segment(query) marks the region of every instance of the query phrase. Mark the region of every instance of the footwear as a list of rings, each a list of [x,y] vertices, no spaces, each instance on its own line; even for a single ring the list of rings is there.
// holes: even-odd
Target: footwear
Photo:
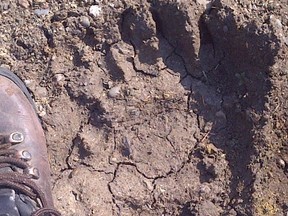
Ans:
[[[7,69],[0,68],[0,215],[18,216],[43,215],[61,215],[54,209],[50,185],[50,173],[45,136],[42,127],[35,110],[34,103],[30,95],[23,82],[15,75]]]

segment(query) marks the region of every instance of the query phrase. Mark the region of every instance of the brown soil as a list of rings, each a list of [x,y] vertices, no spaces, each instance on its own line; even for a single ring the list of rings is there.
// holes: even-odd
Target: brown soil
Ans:
[[[287,0],[270,1],[252,0],[216,0],[207,6],[203,0],[166,1],[162,0],[96,0],[0,0],[0,65],[9,68],[24,80],[35,99],[46,134],[53,177],[53,191],[56,207],[65,215],[73,216],[100,215],[195,215],[205,216],[229,215],[286,215],[288,210],[288,138],[287,134],[288,128],[288,5]],[[89,15],[89,7],[96,4],[101,10],[97,16]],[[49,14],[36,15],[34,10],[49,8]]]

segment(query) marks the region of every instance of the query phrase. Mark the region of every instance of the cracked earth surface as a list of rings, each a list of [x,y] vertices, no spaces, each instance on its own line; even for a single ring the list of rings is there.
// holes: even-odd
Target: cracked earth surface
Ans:
[[[287,103],[288,51],[288,0],[270,1],[251,0],[179,1],[149,0],[96,1],[90,0],[1,0],[0,5],[0,65],[12,70],[24,80],[35,100],[46,134],[52,174],[52,187],[56,206],[63,215],[198,215],[203,216],[232,215],[286,215],[288,207]],[[92,5],[97,5],[100,12],[94,16],[88,11]],[[35,15],[35,9],[48,9],[48,14]]]

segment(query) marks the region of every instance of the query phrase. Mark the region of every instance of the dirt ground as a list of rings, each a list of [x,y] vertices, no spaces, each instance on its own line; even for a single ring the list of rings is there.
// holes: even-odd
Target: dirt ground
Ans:
[[[23,79],[34,97],[46,133],[53,180],[52,184],[56,207],[66,216],[110,215],[189,215],[212,216],[273,215],[286,216],[288,211],[288,60],[288,0],[216,0],[211,2],[203,0],[0,0],[0,65],[9,68]]]

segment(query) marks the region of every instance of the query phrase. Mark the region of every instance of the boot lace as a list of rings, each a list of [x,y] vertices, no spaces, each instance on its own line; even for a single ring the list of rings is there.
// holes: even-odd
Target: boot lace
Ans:
[[[0,173],[0,188],[10,188],[15,190],[29,197],[41,206],[39,209],[32,213],[32,216],[62,216],[59,212],[54,209],[49,207],[43,191],[37,185],[33,180],[33,175],[24,172],[30,168],[29,164],[24,160],[18,157],[17,156],[17,150],[13,149],[8,149],[14,144],[5,142],[4,144],[2,139],[0,135],[0,168],[10,167],[14,171],[4,173]],[[19,172],[19,169],[23,170],[23,173]]]

